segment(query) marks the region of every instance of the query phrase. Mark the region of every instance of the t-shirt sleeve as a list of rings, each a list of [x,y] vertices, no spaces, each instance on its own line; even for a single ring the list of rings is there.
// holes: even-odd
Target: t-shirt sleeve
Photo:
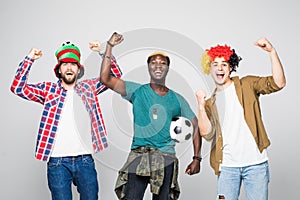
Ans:
[[[134,82],[129,81],[125,81],[126,91],[126,95],[121,95],[122,97],[123,98],[131,102],[132,102],[133,95],[137,88],[138,89],[141,85],[141,84]]]
[[[182,116],[190,120],[191,120],[196,116],[195,114],[190,107],[189,103],[187,102],[185,98],[178,94],[176,94],[176,96],[180,104],[181,110],[181,116]]]

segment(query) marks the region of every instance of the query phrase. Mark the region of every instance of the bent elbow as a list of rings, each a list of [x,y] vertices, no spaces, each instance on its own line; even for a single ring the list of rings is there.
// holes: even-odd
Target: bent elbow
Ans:
[[[281,84],[277,85],[281,88],[279,89],[283,89],[286,85],[286,80],[285,80],[281,82]]]
[[[12,93],[17,95],[21,93],[21,89],[15,86],[14,85],[13,83],[10,88],[10,90]]]

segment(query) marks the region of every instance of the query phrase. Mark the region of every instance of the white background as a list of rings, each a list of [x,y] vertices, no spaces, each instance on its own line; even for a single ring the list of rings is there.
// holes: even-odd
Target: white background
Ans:
[[[300,42],[299,15],[299,2],[295,0],[276,1],[264,0],[241,1],[237,0],[177,1],[140,1],[136,0],[120,1],[86,0],[88,1],[70,0],[60,1],[56,0],[46,1],[29,0],[25,1],[14,1],[2,0],[0,4],[0,21],[1,33],[0,42],[1,46],[0,51],[2,66],[0,76],[1,115],[0,166],[0,199],[6,200],[27,199],[33,200],[50,199],[50,193],[47,187],[46,170],[46,164],[34,159],[35,141],[42,107],[37,104],[25,101],[13,95],[9,89],[18,64],[33,47],[42,49],[44,56],[34,63],[30,76],[30,82],[37,82],[45,80],[56,81],[53,71],[53,67],[56,63],[54,52],[64,41],[69,40],[78,45],[81,50],[83,63],[91,53],[88,47],[88,42],[96,39],[105,42],[115,30],[121,33],[147,28],[169,30],[189,38],[204,49],[217,44],[227,44],[233,47],[242,58],[238,72],[241,77],[248,74],[261,75],[270,75],[271,71],[268,54],[254,46],[253,42],[263,36],[267,37],[276,48],[284,66],[288,85],[280,92],[261,98],[262,113],[266,128],[272,143],[269,150],[271,176],[270,189],[270,199],[274,200],[289,199],[296,199],[298,195],[300,176],[298,172],[299,160],[299,152],[297,148],[299,139],[298,119],[299,105],[298,85],[299,67],[299,46]],[[180,198],[184,200],[197,199],[214,199],[216,192],[216,177],[209,165],[208,156],[203,159],[201,173],[191,177],[184,174],[184,170],[191,160],[192,153],[190,147],[183,150],[179,147],[180,163],[180,173],[179,180],[182,192]],[[101,200],[109,200],[117,199],[113,190],[117,172],[125,160],[130,143],[129,139],[124,141],[124,146],[117,150],[113,150],[114,144],[100,155],[104,159],[96,162],[99,178]],[[106,122],[108,133],[115,136],[123,133],[116,122],[110,107],[102,106],[103,114],[107,118]],[[119,63],[122,67],[126,77],[128,61],[131,55],[122,58]],[[112,91],[107,91],[101,102],[110,96]],[[195,106],[195,98],[187,98],[191,104]],[[204,141],[204,154],[207,153],[208,144]],[[137,59],[145,58],[145,54],[139,55]],[[127,46],[126,38],[122,45]],[[148,190],[145,199],[149,199]],[[245,199],[242,191],[241,199]],[[191,82],[198,82],[192,78]],[[193,106],[195,113],[197,107]],[[174,40],[174,45],[179,41]]]

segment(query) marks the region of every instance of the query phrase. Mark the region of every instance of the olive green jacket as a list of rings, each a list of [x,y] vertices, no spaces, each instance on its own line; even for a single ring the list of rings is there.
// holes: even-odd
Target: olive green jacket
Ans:
[[[270,145],[270,141],[268,137],[261,117],[261,113],[259,99],[260,94],[268,94],[281,90],[276,84],[272,76],[265,77],[251,76],[247,76],[240,79],[239,77],[232,77],[235,87],[238,98],[243,108],[244,112],[244,117],[247,124],[255,140],[260,151],[261,152]],[[219,167],[222,162],[223,158],[222,150],[223,146],[223,142],[222,135],[216,104],[216,88],[211,97],[207,100],[205,108],[207,115],[210,120],[212,126],[212,130],[208,135],[204,136],[205,140],[212,141],[211,147],[210,160],[210,165],[214,170],[216,175],[219,175],[220,173]]]
[[[155,194],[159,194],[160,188],[162,186],[164,179],[164,175],[165,161],[164,157],[170,157],[174,160],[173,165],[174,169],[170,188],[169,199],[172,200],[176,200],[179,198],[180,190],[178,182],[178,160],[175,155],[171,154],[164,153],[152,147],[147,146],[145,147],[140,147],[136,149],[131,150],[128,157],[127,161],[119,172],[117,180],[115,186],[115,192],[119,200],[124,200],[125,196],[126,185],[128,181],[128,167],[136,158],[141,157],[141,160],[137,168],[135,173],[140,176],[148,176],[150,179],[150,183],[151,193]]]

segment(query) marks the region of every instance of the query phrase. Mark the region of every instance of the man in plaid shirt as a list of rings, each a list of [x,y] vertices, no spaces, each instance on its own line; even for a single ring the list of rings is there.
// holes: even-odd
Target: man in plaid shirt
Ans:
[[[84,68],[80,61],[80,51],[78,47],[68,42],[61,46],[55,53],[58,62],[54,69],[55,74],[59,80],[55,83],[51,82],[43,82],[35,84],[28,84],[27,82],[30,69],[34,61],[38,59],[42,56],[42,51],[35,48],[31,49],[28,56],[21,62],[17,71],[10,90],[15,94],[25,99],[37,102],[43,105],[43,110],[38,133],[35,156],[38,160],[47,161],[47,167],[48,185],[53,199],[72,199],[71,183],[75,184],[82,200],[97,200],[99,191],[97,177],[94,160],[91,154],[98,152],[107,147],[106,131],[97,95],[107,90],[107,87],[100,82],[100,77],[78,81],[84,74]],[[113,55],[110,59],[112,68],[111,73],[114,76],[120,78],[122,73]],[[90,49],[100,53],[99,43],[97,41],[90,43]],[[84,124],[85,129],[82,130],[81,126],[82,122],[90,122],[90,125]],[[85,111],[78,113],[79,110]]]

